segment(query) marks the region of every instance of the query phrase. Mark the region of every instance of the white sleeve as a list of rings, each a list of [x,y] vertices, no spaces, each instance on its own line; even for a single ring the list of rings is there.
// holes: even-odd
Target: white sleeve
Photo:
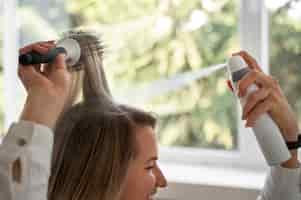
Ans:
[[[50,172],[50,165],[53,142],[53,134],[51,129],[45,126],[25,121],[20,121],[20,122],[13,124],[10,128],[7,135],[4,139],[2,144],[0,147],[0,195],[1,199],[10,200],[47,200],[47,194],[48,180]]]
[[[260,196],[259,196],[257,200],[301,200],[300,185],[300,168],[293,169],[285,168],[278,166],[274,167],[272,167],[266,179],[265,184]]]

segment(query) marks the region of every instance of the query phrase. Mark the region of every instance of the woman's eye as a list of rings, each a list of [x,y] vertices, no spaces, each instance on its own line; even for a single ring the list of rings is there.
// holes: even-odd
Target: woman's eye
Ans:
[[[145,168],[148,170],[151,170],[155,167],[153,166],[149,166]]]

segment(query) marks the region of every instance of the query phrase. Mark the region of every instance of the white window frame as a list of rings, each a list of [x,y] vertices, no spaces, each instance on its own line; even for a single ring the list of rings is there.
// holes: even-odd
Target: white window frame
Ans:
[[[16,101],[17,98],[23,96],[22,94],[23,90],[21,86],[21,82],[19,81],[17,73],[18,65],[18,48],[19,50],[18,42],[19,40],[18,29],[17,6],[17,0],[10,0],[8,1],[3,1],[3,20],[4,24],[3,29],[3,50],[2,54],[3,58],[4,78],[3,77],[4,83],[4,109],[5,107],[4,114],[4,126],[6,131],[12,122],[17,121],[19,115],[20,109],[22,105],[18,105]]]
[[[189,148],[179,148],[175,147],[169,148],[164,147],[160,148],[160,157],[162,162],[173,163],[178,163],[192,165],[202,165],[230,167],[238,167],[257,170],[264,170],[266,166],[265,162],[256,143],[255,138],[251,131],[244,128],[239,116],[237,120],[239,135],[238,133],[238,151],[229,151]],[[4,81],[5,103],[5,126],[6,128],[14,121],[18,118],[21,105],[17,106],[14,104],[16,97],[20,96],[21,86],[17,76],[17,71],[18,43],[19,39],[18,32],[18,20],[16,15],[17,9],[17,0],[4,1],[4,46],[3,50],[4,66]],[[239,28],[241,49],[247,50],[258,60],[264,71],[268,72],[268,41],[269,36],[268,25],[268,13],[263,0],[240,0]]]

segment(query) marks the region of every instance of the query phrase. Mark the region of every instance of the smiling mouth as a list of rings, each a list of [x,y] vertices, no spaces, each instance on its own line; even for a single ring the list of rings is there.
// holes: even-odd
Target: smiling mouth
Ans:
[[[156,193],[154,193],[149,196],[149,200],[155,200],[156,199],[155,196],[156,198]]]
[[[155,200],[156,193],[151,193],[148,197],[149,200]]]
[[[157,188],[155,189],[151,192],[149,196],[149,200],[153,200],[157,199],[155,198],[157,194]]]

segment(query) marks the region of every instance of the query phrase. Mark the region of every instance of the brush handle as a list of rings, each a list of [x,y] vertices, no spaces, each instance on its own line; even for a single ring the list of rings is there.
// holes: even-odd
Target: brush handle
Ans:
[[[23,65],[23,66],[30,65],[48,63],[53,62],[57,55],[61,53],[62,53],[66,54],[67,52],[65,48],[61,47],[57,47],[52,49],[48,52],[49,53],[43,55],[35,51],[31,51],[31,52],[25,54],[21,54],[19,57],[19,63]]]

